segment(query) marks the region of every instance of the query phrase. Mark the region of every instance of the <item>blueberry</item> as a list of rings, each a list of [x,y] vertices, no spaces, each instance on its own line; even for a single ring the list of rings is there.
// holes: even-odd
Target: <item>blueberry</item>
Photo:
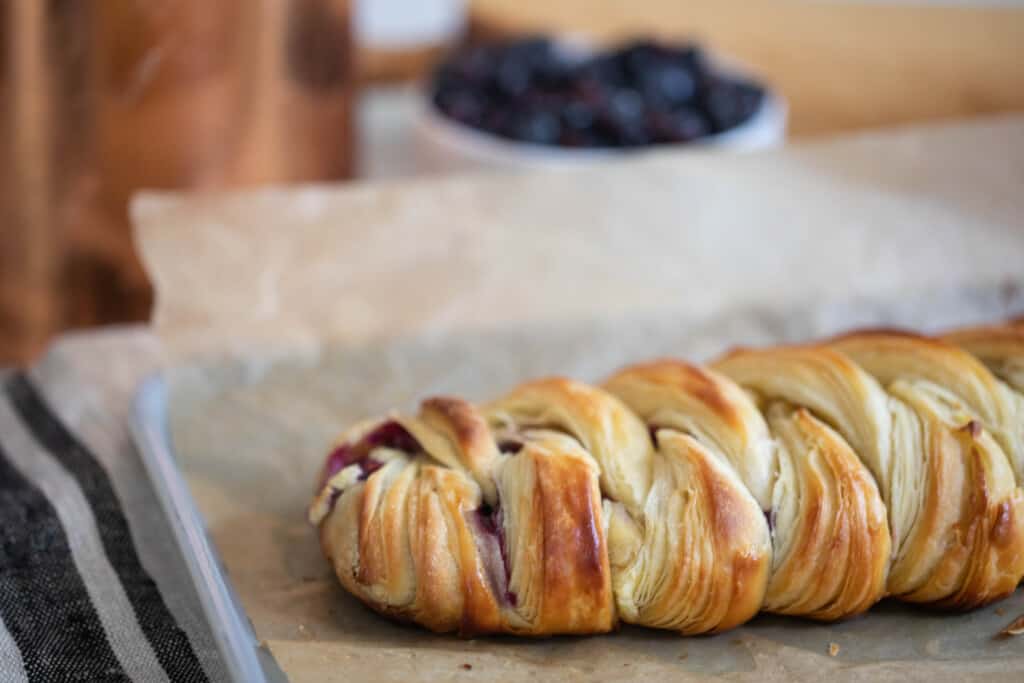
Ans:
[[[645,97],[656,106],[662,103],[671,106],[686,103],[692,100],[697,90],[697,80],[691,71],[683,65],[677,64],[669,64],[653,68],[641,77],[641,82]]]
[[[461,71],[452,64],[443,64],[435,70],[433,77],[433,88],[436,93],[458,88],[465,87],[467,82]]]
[[[624,88],[614,92],[608,104],[608,110],[611,117],[618,122],[632,124],[642,119],[645,107],[643,99],[635,89]]]
[[[563,127],[561,136],[558,142],[561,146],[573,148],[583,148],[600,146],[599,141],[593,133],[585,130],[574,130]]]
[[[652,141],[644,119],[628,120],[618,120],[602,115],[595,124],[594,131],[601,139],[601,146],[618,147],[633,147],[648,144]]]
[[[507,137],[513,137],[510,127],[511,117],[508,111],[503,109],[489,108],[483,115],[480,127],[481,129]]]
[[[664,51],[657,45],[648,41],[638,41],[619,50],[616,56],[626,73],[633,79],[642,78],[644,74],[658,67],[663,61],[665,57]]]
[[[666,143],[680,143],[689,142],[704,136],[710,132],[711,128],[707,119],[697,108],[685,106],[669,112],[657,112],[651,117],[650,125],[656,141]]]
[[[533,65],[532,80],[536,87],[550,92],[560,92],[571,86],[573,71],[571,67],[559,58]]]
[[[707,63],[704,55],[698,46],[691,45],[687,45],[682,47],[671,49],[667,51],[667,56],[672,62],[683,66],[692,72],[696,76],[702,76],[708,73]]]
[[[740,108],[743,114],[744,120],[755,114],[759,110],[762,105],[764,97],[764,91],[759,87],[753,84],[744,82],[738,82],[736,86],[740,103]]]
[[[683,142],[739,125],[760,108],[764,93],[754,85],[731,80],[712,73],[699,49],[691,45],[671,47],[643,40],[581,61],[571,60],[546,38],[531,38],[514,42],[473,48],[459,52],[435,71],[432,97],[437,109],[454,120],[504,137],[537,144],[556,144],[572,147],[630,147],[660,142]]]
[[[463,79],[473,82],[482,82],[488,79],[494,71],[496,52],[488,46],[479,46],[462,51],[447,65],[452,69]]]
[[[503,95],[513,98],[520,96],[526,93],[530,85],[531,76],[529,66],[525,63],[516,59],[512,55],[508,55],[499,61],[494,76],[494,82],[499,92]]]
[[[653,142],[649,132],[642,122],[623,124],[619,126],[616,132],[616,141],[619,147],[637,147],[649,145]]]
[[[511,129],[514,138],[522,141],[536,144],[547,145],[555,144],[560,137],[561,129],[558,117],[549,111],[529,111],[521,114],[517,117]]]
[[[605,55],[600,55],[587,60],[577,67],[576,76],[580,83],[589,83],[608,90],[623,86],[628,80],[620,61],[611,56]]]
[[[563,127],[563,133],[558,143],[568,147],[583,148],[609,148],[619,146],[618,137],[611,131],[596,123],[588,129],[582,130],[574,130]]]
[[[580,102],[594,109],[602,108],[606,105],[614,89],[602,82],[591,78],[586,78],[577,81],[576,85],[571,92],[571,96],[575,100]]]
[[[721,132],[737,126],[744,122],[757,111],[760,105],[763,95],[760,89],[750,84],[716,80],[708,86],[702,96],[703,106],[715,132]]]
[[[598,110],[596,127],[601,134],[605,136],[610,146],[630,147],[648,144],[650,140],[645,123],[645,107],[643,99],[636,90],[624,88],[615,91],[605,106]]]
[[[507,53],[514,58],[532,66],[536,66],[559,59],[552,43],[549,39],[542,37],[528,37],[512,43],[507,46]]]
[[[469,90],[463,89],[461,90],[451,90],[444,92],[439,92],[435,99],[437,105],[442,111],[455,120],[467,125],[478,126],[482,121],[484,109],[484,104],[480,96]]]
[[[731,88],[726,84],[719,83],[708,88],[705,92],[702,99],[704,108],[716,132],[720,132],[735,126],[739,122],[740,116],[739,104]]]
[[[568,102],[561,110],[561,116],[563,124],[567,129],[576,130],[585,130],[591,127],[595,121],[596,115],[594,108],[589,105],[585,102],[577,100]]]

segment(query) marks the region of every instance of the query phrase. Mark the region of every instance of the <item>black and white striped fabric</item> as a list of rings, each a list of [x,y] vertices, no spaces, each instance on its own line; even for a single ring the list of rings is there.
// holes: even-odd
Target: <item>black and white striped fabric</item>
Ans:
[[[222,679],[223,672],[196,598],[186,594],[191,588],[180,566],[165,520],[151,514],[157,506],[155,495],[132,527],[108,468],[113,462],[119,479],[139,510],[146,506],[136,487],[153,492],[116,418],[103,424],[102,416],[78,416],[99,443],[120,454],[106,457],[106,465],[86,442],[70,430],[29,375],[17,372],[0,375],[0,681],[79,681],[198,682]],[[139,542],[143,541],[154,568],[166,576],[171,568],[178,580],[168,580],[170,594],[164,593],[140,557]]]

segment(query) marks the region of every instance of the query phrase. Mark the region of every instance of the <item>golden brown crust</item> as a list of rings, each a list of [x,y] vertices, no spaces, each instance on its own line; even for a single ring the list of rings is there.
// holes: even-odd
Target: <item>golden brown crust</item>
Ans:
[[[768,400],[782,400],[806,406],[836,429],[873,474],[886,503],[892,539],[892,562],[887,585],[889,592],[905,600],[963,607],[981,605],[999,596],[1008,577],[1019,579],[1024,570],[1016,543],[1000,548],[979,545],[977,535],[967,539],[963,531],[992,517],[994,509],[1005,509],[1007,515],[1015,514],[1014,500],[1017,491],[1009,461],[995,442],[969,458],[952,432],[976,416],[979,425],[992,424],[1004,443],[1014,446],[1006,391],[976,359],[946,343],[908,333],[876,330],[848,335],[829,341],[828,347],[795,347],[731,354],[718,367]],[[1002,566],[1002,572],[968,573],[976,564]],[[979,487],[1000,478],[1005,484],[996,492],[988,486],[986,495],[979,498]],[[981,510],[973,501],[986,500],[989,509]]]
[[[538,579],[542,587],[541,607],[536,634],[585,633],[610,630],[614,623],[614,606],[611,589],[611,579],[601,517],[601,499],[595,470],[578,458],[556,457],[529,449],[518,458],[532,458],[536,477],[529,508],[540,511],[541,523],[530,542],[540,539],[538,567],[543,570]]]
[[[640,553],[619,553],[631,559],[619,566],[617,588],[621,612],[626,621],[689,633],[716,632],[744,622],[757,612],[764,598],[771,561],[770,537],[762,509],[769,505],[773,460],[768,432],[759,413],[740,388],[714,372],[673,360],[663,360],[624,369],[605,381],[604,388],[621,400],[657,434],[654,486],[643,512],[637,517]],[[765,506],[747,492],[761,492]],[[677,539],[674,547],[665,537]],[[693,551],[697,546],[707,549],[699,553]]]
[[[1002,447],[1006,455],[1015,466],[1018,478],[1024,476],[1024,440],[1020,432],[1020,411],[1012,391],[995,377],[978,359],[960,348],[940,340],[910,334],[894,335],[875,334],[863,335],[854,333],[832,341],[830,346],[846,354],[887,387],[901,379],[930,384],[955,398],[964,412],[977,418]]]
[[[926,601],[940,607],[964,610],[984,605],[1007,596],[1015,590],[1024,572],[1024,534],[1021,527],[1024,511],[1024,493],[1006,477],[1010,473],[993,468],[992,461],[999,461],[998,445],[973,422],[951,432],[958,442],[967,471],[967,477],[970,487],[966,492],[954,545],[952,544],[937,576],[948,579],[938,585],[946,590],[935,591]],[[948,578],[943,576],[942,570],[950,574]]]
[[[769,423],[780,444],[780,488],[777,493],[776,526],[776,552],[778,556],[763,609],[782,614],[805,616],[820,620],[834,620],[858,614],[868,609],[884,595],[890,551],[890,538],[885,509],[871,476],[842,437],[806,410],[779,405],[769,412]],[[791,504],[793,510],[784,510],[783,502]]]
[[[1001,325],[981,326],[952,331],[942,337],[944,341],[960,347],[983,363],[992,373],[1012,387],[1017,393],[1024,393],[1024,319]]]
[[[745,485],[765,511],[771,507],[771,490],[776,470],[770,435],[762,417],[756,406],[739,386],[713,370],[669,359],[626,367],[604,382],[604,388],[619,398],[651,428],[667,427],[695,435],[736,470]]]
[[[783,401],[805,407],[839,432],[864,463],[883,489],[890,456],[890,446],[887,439],[890,420],[887,408],[887,397],[875,380],[844,355],[825,347],[809,346],[781,346],[768,349],[734,351],[715,362],[713,367],[755,394],[763,402]]]
[[[622,621],[690,634],[722,631],[742,623],[761,610],[830,621],[863,612],[888,592],[900,599],[951,609],[971,609],[1011,593],[1024,575],[1024,391],[1024,326],[1010,323],[958,331],[937,339],[891,330],[862,331],[815,345],[734,350],[708,369],[665,359],[623,369],[599,388],[560,377],[529,382],[481,409],[459,398],[426,399],[416,417],[395,417],[354,426],[334,447],[309,514],[320,529],[321,545],[344,587],[380,613],[445,633],[542,635],[607,632]]]
[[[1007,593],[1007,581],[1014,587],[1024,573],[1024,558],[1019,543],[992,543],[986,530],[992,520],[1002,518],[1008,527],[1019,526],[1019,493],[1011,464],[1014,452],[1021,453],[1012,394],[976,357],[945,341],[915,334],[853,333],[830,342],[880,381],[898,405],[893,415],[915,421],[923,438],[900,441],[904,463],[918,468],[905,467],[903,478],[897,461],[891,483],[890,518],[913,508],[914,515],[902,521],[901,547],[895,558],[890,590],[903,599],[965,609],[985,604]]]
[[[434,397],[423,401],[417,422],[428,429],[422,429],[416,423],[404,422],[412,435],[421,441],[437,442],[433,435],[441,435],[445,441],[445,445],[437,444],[434,449],[426,448],[433,456],[443,462],[448,461],[438,457],[437,450],[444,448],[450,452],[448,459],[453,460],[468,471],[482,488],[485,499],[492,502],[494,497],[493,480],[493,470],[500,458],[494,439],[484,417],[476,407],[460,398]]]
[[[602,490],[610,497],[634,509],[641,505],[650,483],[650,465],[651,447],[644,424],[611,394],[581,382],[556,377],[533,381],[519,386],[506,396],[488,405],[485,411],[493,428],[514,432],[536,429],[551,429],[564,432],[575,438],[600,469]]]
[[[685,634],[716,632],[744,623],[758,611],[763,600],[771,554],[767,526],[757,503],[743,488],[730,468],[693,438],[674,430],[658,430],[659,451],[655,463],[655,482],[642,515],[631,533],[612,534],[613,542],[635,547],[635,552],[617,552],[626,560],[613,567],[616,595],[623,620],[637,624],[675,630]],[[616,523],[631,523],[623,518]]]

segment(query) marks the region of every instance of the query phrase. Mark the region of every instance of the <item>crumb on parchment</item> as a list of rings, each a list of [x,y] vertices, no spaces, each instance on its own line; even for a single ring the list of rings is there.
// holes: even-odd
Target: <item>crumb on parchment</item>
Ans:
[[[999,634],[999,635],[1004,637],[1013,636],[1024,634],[1024,614],[1022,614],[1007,625]]]
[[[463,663],[461,666],[462,669],[467,671],[472,670],[473,666],[469,663]]]
[[[829,656],[833,657],[837,656],[841,649],[839,644],[834,642],[830,642],[828,648],[828,652]]]

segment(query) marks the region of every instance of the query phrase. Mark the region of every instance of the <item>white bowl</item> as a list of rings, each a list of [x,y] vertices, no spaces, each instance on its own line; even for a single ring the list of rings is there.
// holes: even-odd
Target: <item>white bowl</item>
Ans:
[[[650,152],[700,150],[754,151],[779,146],[785,141],[788,109],[786,102],[780,95],[764,85],[756,75],[732,61],[711,55],[712,68],[721,73],[751,80],[765,88],[765,95],[758,111],[743,124],[723,132],[706,136],[689,143],[667,143],[635,148],[570,148],[513,141],[460,123],[441,113],[431,101],[429,84],[421,88],[414,121],[414,135],[418,167],[425,172],[442,172],[484,170],[515,170],[572,166],[597,160],[616,159]],[[561,41],[568,53],[582,56],[593,52],[577,39]]]

